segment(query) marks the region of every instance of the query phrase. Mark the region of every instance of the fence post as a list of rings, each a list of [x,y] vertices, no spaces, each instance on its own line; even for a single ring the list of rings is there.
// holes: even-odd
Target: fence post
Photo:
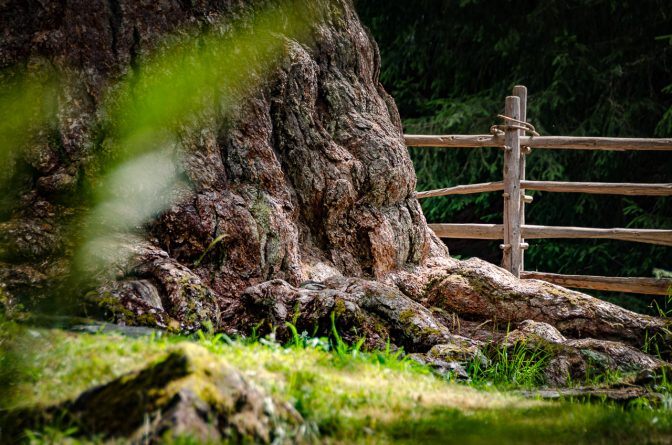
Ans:
[[[521,153],[520,148],[519,129],[507,129],[505,136],[504,166],[503,170],[504,182],[504,230],[503,257],[502,266],[518,277],[520,276],[521,252],[521,238],[520,215],[521,202],[520,183],[520,161]],[[516,96],[507,96],[505,104],[505,116],[520,120],[520,98]]]
[[[527,106],[527,87],[520,85],[515,85],[511,94],[520,98],[520,121],[527,122],[526,110]],[[521,154],[519,164],[519,175],[520,181],[524,181],[526,178],[526,156],[529,152],[529,147],[521,147]],[[520,191],[521,198],[520,203],[520,225],[521,227],[525,225],[525,208],[526,200],[532,198],[526,196],[525,190],[521,188]],[[524,263],[525,247],[521,246],[526,246],[525,241],[521,236],[521,245],[520,260],[519,273],[524,271]],[[519,136],[525,136],[525,132],[519,129]]]

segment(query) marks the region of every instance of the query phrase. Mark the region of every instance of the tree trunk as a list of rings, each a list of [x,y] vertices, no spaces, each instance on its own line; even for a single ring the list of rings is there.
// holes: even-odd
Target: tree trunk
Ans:
[[[365,334],[370,348],[384,345],[387,339],[413,353],[441,352],[444,363],[476,357],[482,342],[529,319],[555,326],[563,337],[607,339],[639,346],[647,339],[667,333],[665,320],[637,314],[580,293],[535,280],[519,280],[497,267],[479,260],[455,261],[427,225],[415,195],[416,176],[403,139],[400,118],[393,100],[378,81],[380,60],[376,44],[358,19],[350,0],[318,0],[297,10],[308,19],[318,10],[320,18],[311,22],[308,40],[279,35],[284,50],[279,64],[268,73],[252,73],[264,80],[227,112],[214,112],[208,121],[183,132],[176,152],[188,186],[137,238],[126,236],[122,242],[133,260],[105,264],[118,275],[78,300],[120,323],[148,325],[190,331],[211,323],[217,330],[247,334],[255,323],[284,335],[286,321],[308,331],[329,332],[332,313],[345,338],[351,340]],[[2,262],[0,272],[8,308],[12,302],[36,306],[50,295],[50,290],[66,280],[75,246],[69,231],[86,206],[76,199],[83,183],[97,172],[96,157],[109,145],[101,110],[104,98],[117,82],[140,71],[145,59],[163,47],[160,37],[188,27],[224,26],[235,17],[252,17],[273,1],[179,1],[141,2],[128,0],[51,2],[8,0],[0,8],[3,33],[0,62],[5,67],[20,65],[27,74],[46,64],[66,82],[56,101],[56,119],[43,127],[13,166],[12,211],[3,210],[0,228]],[[456,345],[447,356],[443,345]],[[77,296],[89,289],[75,289]]]

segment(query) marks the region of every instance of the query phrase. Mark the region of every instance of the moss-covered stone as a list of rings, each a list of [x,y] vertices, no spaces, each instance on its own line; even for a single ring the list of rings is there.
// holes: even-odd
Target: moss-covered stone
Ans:
[[[12,412],[11,418],[22,416],[21,428],[38,427],[60,417],[78,428],[78,434],[99,435],[110,438],[121,437],[131,441],[148,441],[187,435],[200,441],[213,441],[232,440],[236,443],[301,443],[303,437],[301,416],[287,405],[279,403],[259,389],[250,385],[244,377],[221,358],[192,343],[181,343],[161,358],[137,372],[126,374],[104,385],[87,390],[74,400],[56,406]]]

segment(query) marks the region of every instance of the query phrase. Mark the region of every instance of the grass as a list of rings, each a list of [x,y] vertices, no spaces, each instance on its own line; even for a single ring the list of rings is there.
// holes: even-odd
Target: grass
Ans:
[[[489,363],[484,365],[481,359],[472,360],[467,369],[473,385],[480,388],[492,385],[500,389],[527,388],[543,385],[544,381],[543,371],[550,357],[548,352],[540,348],[531,348],[522,342],[516,342],[512,346],[500,345],[493,345],[488,348]]]
[[[292,328],[293,337],[287,345],[281,345],[269,338],[257,340],[233,340],[223,335],[200,334],[198,339],[172,336],[140,338],[136,339],[110,334],[78,334],[57,330],[26,329],[23,336],[28,339],[32,355],[24,357],[22,378],[15,383],[16,406],[57,403],[73,397],[90,386],[104,383],[157,359],[181,342],[196,341],[214,355],[220,356],[239,370],[251,381],[292,404],[301,414],[324,443],[444,443],[481,444],[495,442],[503,444],[549,443],[556,444],[669,443],[672,439],[672,417],[669,412],[652,408],[644,404],[632,407],[554,402],[524,399],[499,391],[482,391],[441,378],[389,348],[381,351],[366,352],[361,350],[361,344],[349,345],[336,338],[313,338]],[[533,353],[514,348],[506,352],[507,363],[495,368],[498,372],[482,370],[484,378],[502,379],[506,375],[517,378],[519,383],[535,381],[534,372],[523,372],[526,361],[538,359]],[[81,443],[68,436],[77,435],[67,424],[31,433],[29,443]]]

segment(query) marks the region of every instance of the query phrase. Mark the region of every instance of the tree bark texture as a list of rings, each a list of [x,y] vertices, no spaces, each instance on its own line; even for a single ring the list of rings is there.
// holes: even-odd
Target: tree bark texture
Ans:
[[[282,61],[254,92],[226,115],[213,114],[209,122],[183,134],[177,153],[189,185],[172,206],[149,224],[143,236],[124,240],[133,261],[116,266],[117,276],[80,299],[117,322],[192,331],[210,322],[217,330],[247,334],[255,323],[286,335],[285,321],[311,332],[329,333],[331,313],[346,340],[366,336],[369,347],[383,346],[388,339],[410,352],[442,357],[444,363],[473,359],[483,342],[530,319],[557,328],[562,344],[573,350],[596,348],[607,357],[620,357],[624,350],[587,341],[616,341],[639,348],[648,337],[669,335],[664,319],[640,315],[580,293],[535,280],[518,280],[502,269],[480,260],[459,261],[449,258],[447,249],[428,227],[415,195],[416,181],[395,103],[378,81],[380,59],[375,42],[361,24],[350,0],[317,0],[305,8],[323,7],[321,18],[310,25],[310,44],[284,36]],[[57,101],[57,121],[36,136],[20,160],[6,169],[15,171],[14,203],[0,212],[0,274],[7,303],[36,304],[67,276],[72,247],[68,240],[68,218],[80,211],[76,199],[78,184],[95,168],[94,155],[106,141],[99,131],[101,100],[115,82],[142,66],[143,57],[160,48],[162,35],[254,13],[271,2],[221,0],[177,1],[65,1],[9,0],[0,5],[0,64],[5,67],[21,65],[29,75],[35,65],[47,64],[66,81]],[[660,362],[640,360],[641,368],[660,368]],[[69,290],[83,295],[87,289]]]

